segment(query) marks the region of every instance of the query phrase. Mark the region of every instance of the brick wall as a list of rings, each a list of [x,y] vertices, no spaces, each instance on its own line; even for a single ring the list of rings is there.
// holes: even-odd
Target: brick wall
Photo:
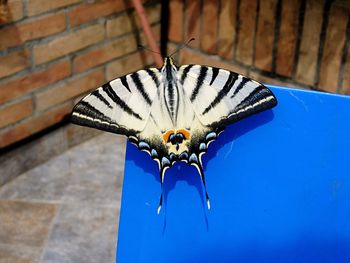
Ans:
[[[170,41],[168,45],[168,50],[173,51],[180,44],[184,43],[192,37],[196,38],[189,47],[182,50],[177,56],[179,64],[188,64],[199,63],[222,67],[244,74],[265,83],[289,86],[302,87],[346,94],[350,94],[350,5],[348,1],[288,0],[213,0],[192,1],[171,0],[169,6],[170,11],[168,36]]]
[[[26,138],[60,122],[68,116],[74,103],[84,94],[109,80],[151,64],[152,59],[149,53],[140,52],[137,48],[137,44],[145,44],[143,35],[138,31],[140,27],[137,17],[132,9],[129,1],[103,0],[92,0],[88,1],[72,0],[49,1],[45,0],[8,0],[5,6],[7,17],[0,19],[0,149]],[[144,1],[147,14],[155,34],[159,40],[160,24],[160,1]]]
[[[137,48],[137,44],[144,44],[144,39],[139,30],[140,26],[128,0],[62,0],[58,1],[36,0],[0,0],[0,4],[6,2],[5,8],[7,19],[0,18],[0,148],[4,148],[31,136],[56,124],[67,118],[74,103],[84,94],[110,79],[149,65],[153,62],[149,52],[140,52]],[[273,84],[309,88],[346,94],[350,94],[350,32],[349,5],[347,1],[288,0],[169,0],[169,38],[168,49],[172,51],[192,37],[197,39],[177,54],[179,64],[198,63],[222,67],[244,74],[263,82]],[[144,0],[147,13],[158,40],[160,28],[160,4],[168,3],[157,0]],[[0,17],[3,12],[3,7],[0,11]]]

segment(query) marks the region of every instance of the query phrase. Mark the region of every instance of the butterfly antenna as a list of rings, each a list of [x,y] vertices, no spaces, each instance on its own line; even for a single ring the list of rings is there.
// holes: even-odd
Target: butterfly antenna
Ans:
[[[145,46],[141,45],[142,44],[138,44],[138,48],[140,49],[147,50],[147,51],[161,55],[161,53],[150,49]]]
[[[184,43],[177,49],[172,53],[168,56],[171,57],[185,47],[187,47],[191,41],[192,43],[192,41],[196,39],[194,38],[189,39],[186,43]]]

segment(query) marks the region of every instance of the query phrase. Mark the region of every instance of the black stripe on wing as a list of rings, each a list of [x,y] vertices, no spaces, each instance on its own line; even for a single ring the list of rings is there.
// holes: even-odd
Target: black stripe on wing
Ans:
[[[232,98],[237,95],[239,91],[244,87],[246,83],[250,82],[251,80],[245,77],[244,78],[243,76],[241,81],[233,93],[234,94],[230,97]]]
[[[144,99],[147,103],[149,105],[153,104],[149,96],[144,87],[143,83],[141,82],[139,74],[136,72],[131,74],[130,75],[130,76],[134,83],[136,87]]]
[[[212,69],[212,77],[210,82],[209,85],[212,85],[219,73],[219,69],[214,67]]]
[[[221,127],[238,121],[244,118],[249,116],[263,111],[275,107],[277,104],[277,100],[272,92],[268,88],[263,85],[259,85],[238,105],[228,114],[227,118],[221,120],[210,125],[212,127]]]
[[[95,108],[87,102],[82,101],[73,108],[73,112],[71,116],[71,122],[78,125],[89,127],[93,127],[102,130],[114,133],[123,134],[128,136],[135,133],[136,131],[124,128],[113,122],[111,119]]]
[[[235,82],[238,78],[238,74],[231,72],[230,72],[229,76],[223,88],[220,90],[215,98],[210,104],[202,113],[202,115],[206,114],[207,113],[212,109],[216,107],[229,92],[233,86]]]
[[[207,74],[208,69],[209,68],[205,66],[201,66],[199,74],[197,80],[195,88],[193,90],[192,94],[190,98],[191,102],[193,102],[196,98],[198,94],[201,87],[203,86],[204,80]]]
[[[189,65],[185,67],[182,73],[182,75],[180,81],[181,85],[183,85],[185,80],[186,80],[186,79],[188,75],[188,73],[190,70],[194,65]]]
[[[105,115],[97,109],[87,102],[83,101],[82,101],[76,105],[73,110],[73,112],[75,112],[84,116],[84,118],[88,118],[97,119],[101,121],[104,121],[111,122],[110,118]]]
[[[130,92],[131,92],[131,91],[127,82],[126,76],[122,76],[120,79],[123,86]]]
[[[91,95],[94,96],[103,103],[109,108],[112,109],[112,107],[108,101],[107,101],[105,97],[102,96],[99,90],[96,90],[92,92]]]
[[[110,83],[107,83],[102,86],[103,91],[120,107],[120,108],[128,114],[131,115],[140,120],[142,120],[142,118],[139,114],[135,112],[119,97],[115,92],[110,85]]]
[[[266,109],[266,107],[270,106],[272,107],[276,105],[277,101],[271,92],[271,91],[262,85],[260,85],[248,96],[237,106],[233,112],[237,113],[240,112],[246,112],[246,114],[250,114],[248,113],[253,112],[256,110],[262,110]]]
[[[150,69],[145,69],[145,70],[152,79],[158,89],[159,85],[160,87],[160,83],[158,78],[154,71],[153,71]]]

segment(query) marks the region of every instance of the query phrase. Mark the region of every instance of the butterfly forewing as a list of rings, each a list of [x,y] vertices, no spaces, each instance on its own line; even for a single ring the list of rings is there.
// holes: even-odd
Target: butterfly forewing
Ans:
[[[211,67],[195,65],[185,65],[180,67],[178,76],[186,95],[191,101],[196,115],[204,126],[210,127],[230,124],[250,115],[275,106],[277,101],[271,91],[263,85],[255,81],[245,77],[239,74],[222,69]]]
[[[157,93],[160,78],[159,69],[150,69],[148,70],[141,70],[136,72],[111,81],[105,84],[85,97],[74,107],[72,115],[72,122],[81,125],[96,128],[107,131],[123,134],[128,136],[143,131],[148,121],[150,114],[153,101]]]

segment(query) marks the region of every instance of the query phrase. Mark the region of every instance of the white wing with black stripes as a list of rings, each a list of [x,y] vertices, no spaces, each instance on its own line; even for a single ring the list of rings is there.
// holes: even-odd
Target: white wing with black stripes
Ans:
[[[149,69],[136,72],[111,81],[103,85],[81,100],[74,108],[72,114],[72,122],[76,124],[95,128],[128,136],[132,136],[143,131],[149,119],[152,104],[160,85],[159,81],[160,75],[158,69]]]
[[[178,74],[179,78],[187,97],[190,99],[197,116],[203,125],[212,128],[225,126],[248,116],[273,107],[277,104],[277,100],[270,90],[260,83],[236,73],[221,69],[212,67],[196,65],[185,65],[180,67]]]
[[[184,161],[197,168],[201,177],[204,187],[208,208],[210,208],[209,197],[206,190],[204,174],[201,158],[208,148],[210,142],[214,141],[227,125],[259,112],[273,107],[277,104],[277,100],[270,90],[261,84],[255,81],[233,72],[218,68],[196,65],[186,65],[179,67],[175,65],[170,57],[166,57],[162,69],[153,68],[139,71],[108,82],[84,98],[74,107],[72,115],[72,122],[80,125],[92,127],[107,131],[126,135],[139,149],[148,153],[159,165],[161,186],[163,184],[165,171],[178,161]],[[158,210],[158,214],[162,204],[162,193],[161,195]]]

